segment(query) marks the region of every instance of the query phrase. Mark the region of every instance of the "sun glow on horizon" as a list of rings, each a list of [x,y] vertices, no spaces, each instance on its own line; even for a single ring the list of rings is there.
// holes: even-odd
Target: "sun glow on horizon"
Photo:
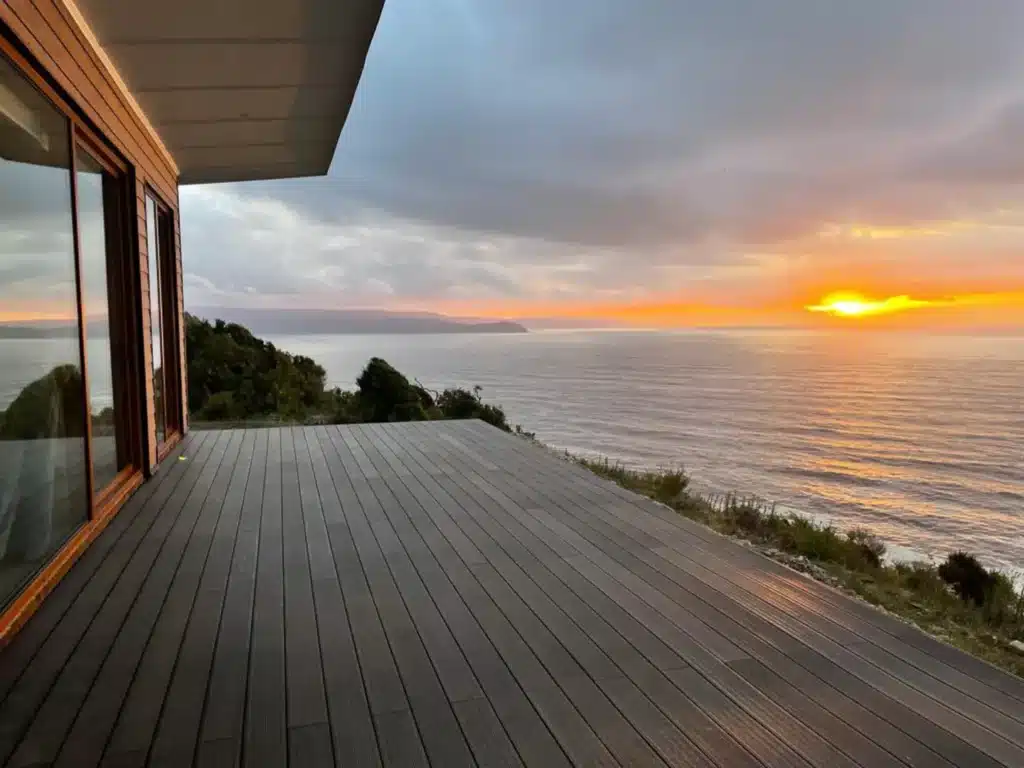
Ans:
[[[892,314],[917,309],[954,306],[957,302],[949,299],[932,300],[916,299],[906,295],[895,296],[883,299],[871,299],[855,292],[837,292],[825,296],[819,304],[805,306],[809,312],[827,314],[838,317],[855,318]]]

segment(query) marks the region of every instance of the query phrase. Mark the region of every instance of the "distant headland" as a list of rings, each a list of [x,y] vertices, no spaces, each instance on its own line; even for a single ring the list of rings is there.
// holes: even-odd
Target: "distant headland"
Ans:
[[[384,310],[256,309],[201,307],[191,307],[190,313],[201,318],[212,319],[216,318],[246,326],[255,333],[266,335],[373,334],[528,333],[527,327],[513,321],[455,318],[433,313],[397,312]]]

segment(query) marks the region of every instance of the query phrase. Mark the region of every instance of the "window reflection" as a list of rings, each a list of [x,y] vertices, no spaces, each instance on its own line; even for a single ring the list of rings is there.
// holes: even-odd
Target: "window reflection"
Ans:
[[[119,457],[115,426],[114,370],[111,342],[114,331],[110,324],[111,310],[108,293],[109,280],[108,275],[107,234],[104,213],[104,186],[114,182],[91,156],[80,148],[76,154],[76,176],[78,223],[83,302],[87,325],[86,369],[89,387],[93,478],[94,491],[100,492],[112,482],[123,465]]]
[[[155,202],[151,197],[146,196],[146,211],[148,266],[150,305],[152,366],[151,375],[156,428],[156,441],[158,446],[165,441],[166,431],[164,412],[164,395],[162,363],[161,306],[160,296],[159,245],[157,214]]]
[[[7,602],[88,516],[84,431],[85,408],[80,361],[70,190],[68,122],[5,60],[0,57],[0,605]]]

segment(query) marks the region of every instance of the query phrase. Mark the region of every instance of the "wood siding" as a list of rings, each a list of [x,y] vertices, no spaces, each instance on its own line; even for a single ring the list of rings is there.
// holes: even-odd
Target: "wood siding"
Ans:
[[[141,280],[141,305],[143,340],[150,339],[150,304],[145,199],[145,186],[151,186],[173,211],[176,229],[178,225],[178,201],[177,170],[170,161],[166,151],[137,114],[114,76],[109,72],[87,33],[80,28],[62,0],[6,0],[0,7],[0,19],[39,66],[40,70],[99,134],[116,149],[134,169],[137,216],[137,254]],[[155,417],[151,379],[146,375],[146,416],[148,455],[146,471],[151,471],[156,463]],[[179,307],[182,308],[180,244],[176,241]],[[143,343],[143,370],[149,372],[151,364],[150,344]],[[184,389],[184,362],[182,358],[182,380]],[[183,337],[179,349],[184,358]]]
[[[142,349],[145,395],[145,409],[147,468],[151,470],[156,465],[157,455],[155,405],[152,376],[150,374],[152,366],[150,281],[146,208],[146,191],[144,182],[136,177],[137,238],[138,243],[141,293],[142,293]]]
[[[188,405],[188,389],[185,333],[183,276],[180,220],[175,209],[174,223],[175,235],[175,261],[176,291],[178,310],[178,320],[181,390],[182,407],[181,424],[183,434],[188,431],[189,410]],[[174,205],[177,207],[177,200]]]
[[[146,448],[141,471],[152,472],[156,460],[155,425],[151,376],[149,277],[145,206],[146,186],[155,189],[178,221],[178,172],[171,157],[125,91],[116,73],[111,71],[91,35],[76,22],[77,13],[62,0],[3,0],[0,4],[0,36],[6,41],[8,52],[20,60],[20,67],[29,69],[51,98],[63,102],[66,107],[129,166],[129,177],[134,188],[136,216],[131,219],[125,236],[131,247],[128,252],[139,275],[136,309],[142,332],[141,358],[145,395],[143,423]],[[101,531],[141,481],[141,474],[119,490],[116,498],[81,528],[64,546],[39,575],[0,616],[0,647],[6,643]],[[180,249],[176,255],[180,297]]]

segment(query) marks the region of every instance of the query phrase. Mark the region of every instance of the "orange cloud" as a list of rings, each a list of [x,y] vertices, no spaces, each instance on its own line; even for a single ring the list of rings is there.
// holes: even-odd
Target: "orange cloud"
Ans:
[[[6,307],[0,311],[0,323],[8,323],[12,324],[23,323],[77,320],[77,314],[72,314],[68,312],[66,307],[58,307],[34,306],[30,305],[22,309],[16,306],[12,307]]]
[[[808,303],[804,297],[779,295],[711,297],[701,300],[680,296],[655,295],[632,301],[452,301],[419,305],[408,301],[402,309],[430,309],[455,316],[478,317],[502,317],[512,319],[549,318],[570,320],[607,321],[611,324],[635,327],[715,327],[780,325],[819,327],[823,324],[841,323],[849,327],[851,319],[860,318],[872,328],[952,329],[974,327],[1024,327],[1024,292],[983,292],[952,296],[923,297],[901,294],[878,299],[853,291],[829,293],[820,300]]]

